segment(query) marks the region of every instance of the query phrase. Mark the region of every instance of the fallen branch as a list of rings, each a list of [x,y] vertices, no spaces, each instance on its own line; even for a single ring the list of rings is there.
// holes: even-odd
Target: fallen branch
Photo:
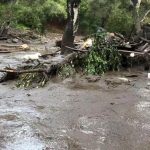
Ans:
[[[21,70],[7,69],[0,69],[0,72],[13,73],[18,74],[29,73],[42,72],[46,72],[46,70],[44,69],[35,69],[25,70]]]
[[[148,40],[142,37],[140,37],[140,39],[150,44],[150,40]]]
[[[18,48],[22,46],[20,45],[12,45],[4,44],[0,44],[1,47],[12,48]]]
[[[0,40],[7,40],[9,38],[5,37],[0,37]]]
[[[145,43],[144,45],[138,48],[138,51],[142,52],[143,51],[148,47],[149,43]]]
[[[130,53],[134,53],[140,55],[146,55],[144,54],[148,52],[143,52],[145,53],[141,52],[134,51],[122,50],[118,50],[119,52]],[[150,55],[149,53],[148,55]]]
[[[0,53],[12,53],[9,51],[4,51],[6,50],[2,51],[0,49]]]
[[[73,51],[84,52],[88,52],[88,50],[86,50],[78,49],[67,46],[64,47],[67,48]]]

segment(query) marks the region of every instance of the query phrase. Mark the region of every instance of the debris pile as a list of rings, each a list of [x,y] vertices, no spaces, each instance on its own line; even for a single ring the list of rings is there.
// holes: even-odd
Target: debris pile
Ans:
[[[87,55],[90,51],[92,51],[93,44],[95,40],[93,35],[89,36],[83,40],[75,42],[75,46],[74,47],[70,47],[66,46],[66,49],[70,49],[70,53],[67,55],[61,55],[61,53],[60,49],[54,52],[47,51],[47,53],[41,54],[41,53],[37,51],[32,54],[29,52],[32,52],[30,46],[31,39],[38,39],[36,38],[40,37],[32,32],[26,32],[22,33],[15,31],[12,30],[8,32],[4,38],[4,34],[0,34],[0,40],[5,40],[6,42],[0,43],[0,52],[1,54],[18,52],[23,51],[30,51],[26,54],[24,54],[22,58],[25,60],[25,63],[21,63],[20,66],[15,68],[11,67],[1,67],[0,70],[0,82],[1,82],[18,77],[22,78],[21,79],[19,85],[20,86],[21,86],[21,82],[24,82],[23,86],[31,85],[33,81],[38,81],[42,86],[48,81],[48,77],[57,73],[61,67],[76,58],[83,55],[83,56]],[[104,42],[108,43],[114,47],[120,54],[126,58],[126,61],[129,61],[130,59],[139,61],[144,60],[145,64],[145,68],[148,70],[150,66],[150,40],[143,35],[129,40],[127,39],[122,35],[118,33],[110,33],[108,31],[105,37]],[[62,46],[61,45],[61,41],[56,41],[56,45]],[[38,66],[37,68],[37,64],[33,64],[36,60],[38,62]],[[11,39],[11,43],[7,43],[10,41]],[[101,48],[98,49],[101,50]],[[106,47],[109,48],[111,47]]]

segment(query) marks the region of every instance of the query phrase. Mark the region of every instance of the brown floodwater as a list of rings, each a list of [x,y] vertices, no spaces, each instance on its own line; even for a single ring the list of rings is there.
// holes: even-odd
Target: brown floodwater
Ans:
[[[98,82],[89,82],[86,78],[79,75],[73,78],[69,78],[62,81],[54,80],[49,81],[44,88],[24,89],[18,89],[15,85],[16,81],[11,81],[0,83],[0,150],[150,150],[150,88],[148,85],[147,73],[137,68],[129,71],[123,71],[115,73],[110,72],[106,74]],[[21,66],[23,61],[22,56],[31,54],[32,55],[36,54],[38,49],[40,49],[38,52],[47,53],[47,48],[55,46],[55,40],[49,42],[44,45],[36,45],[38,44],[30,45],[33,51],[27,52],[19,52],[8,54],[0,54],[0,69],[7,66],[14,67]]]
[[[1,84],[0,85],[0,150],[52,150],[50,149],[59,150],[150,150],[150,89],[147,84],[147,73],[143,72],[131,71],[130,74],[135,74],[139,77],[131,77],[125,78],[130,73],[128,72],[108,73],[95,83],[90,83],[83,77],[77,76],[72,79],[70,78],[58,82],[50,81],[44,88],[24,89],[19,89],[15,87],[15,81],[12,81]]]

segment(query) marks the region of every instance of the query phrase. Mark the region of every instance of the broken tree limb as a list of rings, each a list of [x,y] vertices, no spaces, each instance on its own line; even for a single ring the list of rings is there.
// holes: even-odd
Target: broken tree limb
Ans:
[[[64,47],[73,51],[84,52],[88,52],[88,50],[86,50],[78,49],[67,46]]]
[[[119,52],[128,53],[134,53],[140,55],[146,55],[144,54],[148,52],[138,52],[134,51],[122,50],[118,50]],[[149,53],[148,55],[150,55]]]
[[[0,72],[12,73],[17,74],[29,73],[40,72],[46,72],[46,70],[44,69],[33,69],[25,70],[21,70],[7,69],[0,69]]]
[[[9,38],[5,37],[0,37],[0,40],[7,40]]]
[[[22,45],[16,45],[4,44],[0,44],[1,47],[12,48],[18,48]]]
[[[63,66],[63,65],[68,63],[71,62],[75,57],[76,59],[77,53],[75,52],[72,53],[67,55],[62,61],[58,62],[54,62],[47,67],[46,73],[48,74],[52,74],[53,69],[54,70],[57,70]]]
[[[148,40],[142,37],[140,37],[140,39],[150,44],[150,40]]]
[[[149,43],[145,43],[143,46],[139,47],[137,51],[142,52],[143,51],[148,47]]]

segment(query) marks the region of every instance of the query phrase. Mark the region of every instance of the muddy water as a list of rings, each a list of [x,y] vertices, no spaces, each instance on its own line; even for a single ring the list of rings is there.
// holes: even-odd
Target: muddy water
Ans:
[[[139,76],[135,78],[129,78],[125,80],[122,80],[128,72],[123,72],[115,74],[111,73],[102,78],[98,83],[90,83],[83,77],[77,77],[73,79],[67,79],[61,82],[49,82],[45,88],[27,90],[23,89],[17,89],[14,82],[9,82],[1,84],[0,85],[0,150],[52,150],[50,149],[59,150],[150,150],[150,90],[147,84],[147,73],[133,72]]]

